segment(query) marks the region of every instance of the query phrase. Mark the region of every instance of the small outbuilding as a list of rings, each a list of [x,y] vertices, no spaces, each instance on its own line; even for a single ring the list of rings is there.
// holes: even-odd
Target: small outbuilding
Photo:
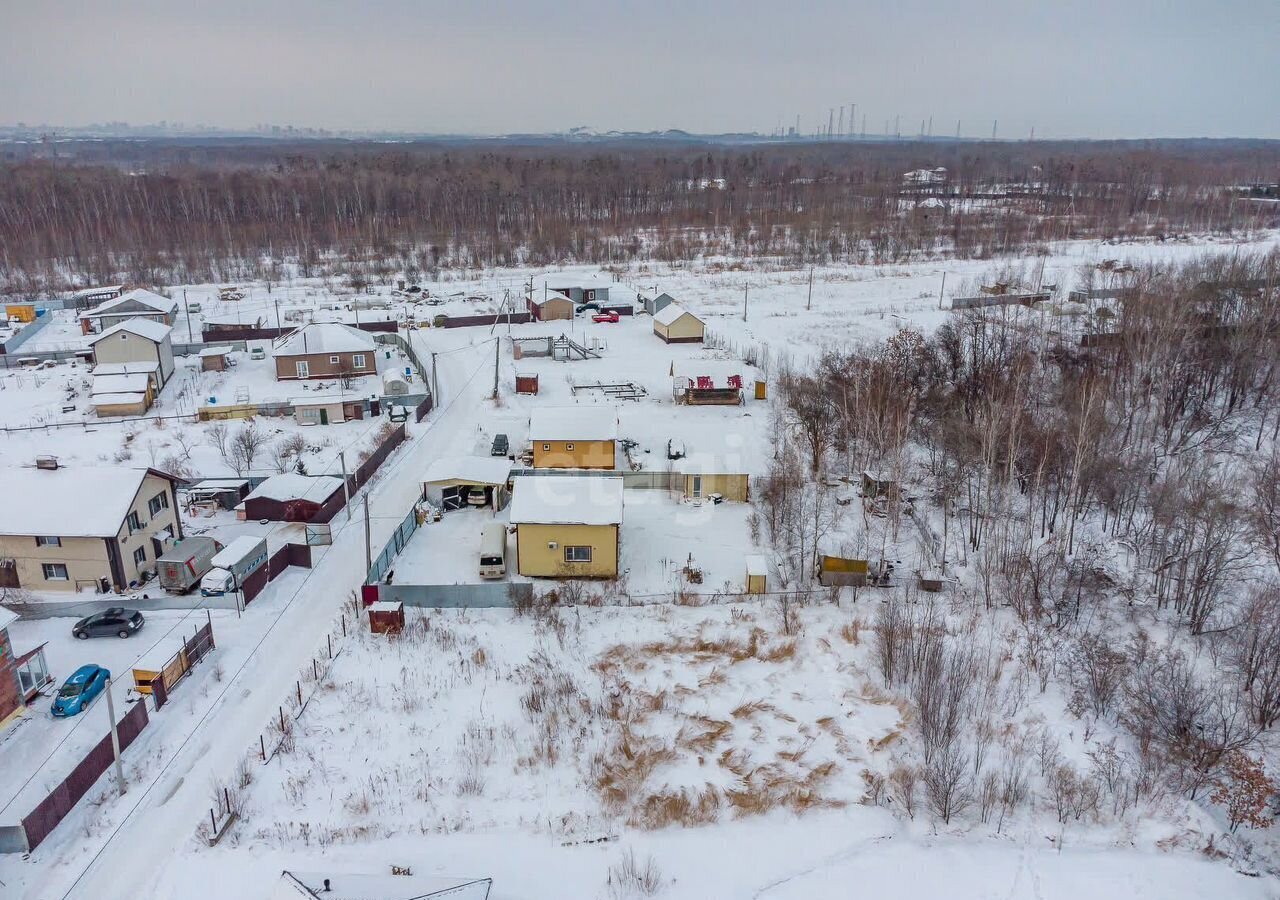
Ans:
[[[582,577],[615,578],[618,573],[620,530],[623,514],[623,480],[619,477],[575,476],[525,476],[515,478],[509,520],[517,528],[517,570],[523,576],[561,578]]]
[[[312,395],[292,398],[290,402],[294,409],[295,421],[302,425],[321,425],[340,424],[351,419],[362,420],[365,416],[365,401],[358,397],[344,397],[340,395]]]
[[[403,631],[405,624],[404,606],[402,602],[392,601],[375,601],[367,607],[371,632],[375,634],[398,634]]]
[[[530,440],[533,448],[533,468],[548,468],[615,469],[616,445],[618,429],[616,409],[610,405],[585,404],[571,407],[534,409],[530,419]]]
[[[754,555],[747,555],[745,559],[746,567],[746,594],[763,594],[767,592],[768,560],[762,555]]]
[[[269,477],[249,493],[238,509],[241,519],[293,522],[326,522],[344,505],[345,497],[341,478],[329,476],[308,476],[295,473],[284,473]]]
[[[700,319],[677,304],[671,303],[653,316],[653,333],[667,343],[688,343],[703,342],[705,334],[705,323]]]
[[[497,510],[506,505],[512,462],[504,457],[480,456],[438,458],[431,463],[424,476],[424,499],[435,507],[446,511],[474,507],[487,507]]]
[[[199,353],[202,371],[225,371],[229,365],[229,354],[232,348],[226,347],[207,347],[201,349]]]
[[[573,318],[576,309],[574,302],[566,295],[556,291],[546,290],[539,295],[536,291],[527,301],[527,308],[532,318],[538,321],[569,320]]]
[[[653,297],[641,297],[641,303],[642,309],[651,315],[655,315],[668,306],[676,302],[674,298],[668,293],[662,292]]]

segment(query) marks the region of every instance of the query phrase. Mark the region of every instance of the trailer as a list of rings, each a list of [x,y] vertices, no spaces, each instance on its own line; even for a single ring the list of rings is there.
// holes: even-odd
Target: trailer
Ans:
[[[232,541],[211,559],[212,567],[201,579],[201,596],[218,596],[240,590],[248,577],[268,563],[268,551],[265,539],[248,536],[243,536]]]
[[[161,587],[173,593],[186,593],[199,584],[201,579],[213,566],[213,559],[224,547],[211,537],[191,537],[178,542],[157,560],[157,573]]]

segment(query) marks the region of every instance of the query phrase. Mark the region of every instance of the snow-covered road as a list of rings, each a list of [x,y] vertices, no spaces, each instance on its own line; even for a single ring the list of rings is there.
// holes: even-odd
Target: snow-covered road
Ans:
[[[19,868],[4,869],[5,891],[18,890],[14,897],[143,900],[157,881],[156,868],[167,865],[192,835],[207,807],[211,780],[228,777],[282,700],[284,691],[317,651],[346,597],[363,582],[365,557],[363,525],[358,506],[351,520],[341,513],[334,522],[333,543],[283,606],[254,652],[238,670],[228,673],[218,699],[195,725],[174,755],[158,762],[143,784],[136,783],[101,818],[118,823],[109,834],[84,833],[66,823]],[[493,383],[483,372],[492,367],[492,343],[480,343],[473,349],[464,342],[439,358],[439,380],[443,405],[420,425],[410,425],[411,439],[367,489],[374,554],[421,493],[419,475],[433,457],[449,452],[449,444],[474,420]]]

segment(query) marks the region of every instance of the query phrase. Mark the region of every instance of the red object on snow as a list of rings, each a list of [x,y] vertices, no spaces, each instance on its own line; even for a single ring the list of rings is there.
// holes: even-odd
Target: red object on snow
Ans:
[[[596,313],[592,318],[593,322],[600,323],[616,323],[620,321],[620,315],[615,311]]]

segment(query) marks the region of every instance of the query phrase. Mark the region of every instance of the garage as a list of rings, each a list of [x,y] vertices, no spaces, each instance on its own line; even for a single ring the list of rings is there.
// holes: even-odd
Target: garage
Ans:
[[[507,458],[474,456],[442,458],[435,460],[429,467],[424,478],[424,499],[439,510],[448,511],[471,507],[498,510],[505,506],[508,496],[508,486],[512,464]]]

